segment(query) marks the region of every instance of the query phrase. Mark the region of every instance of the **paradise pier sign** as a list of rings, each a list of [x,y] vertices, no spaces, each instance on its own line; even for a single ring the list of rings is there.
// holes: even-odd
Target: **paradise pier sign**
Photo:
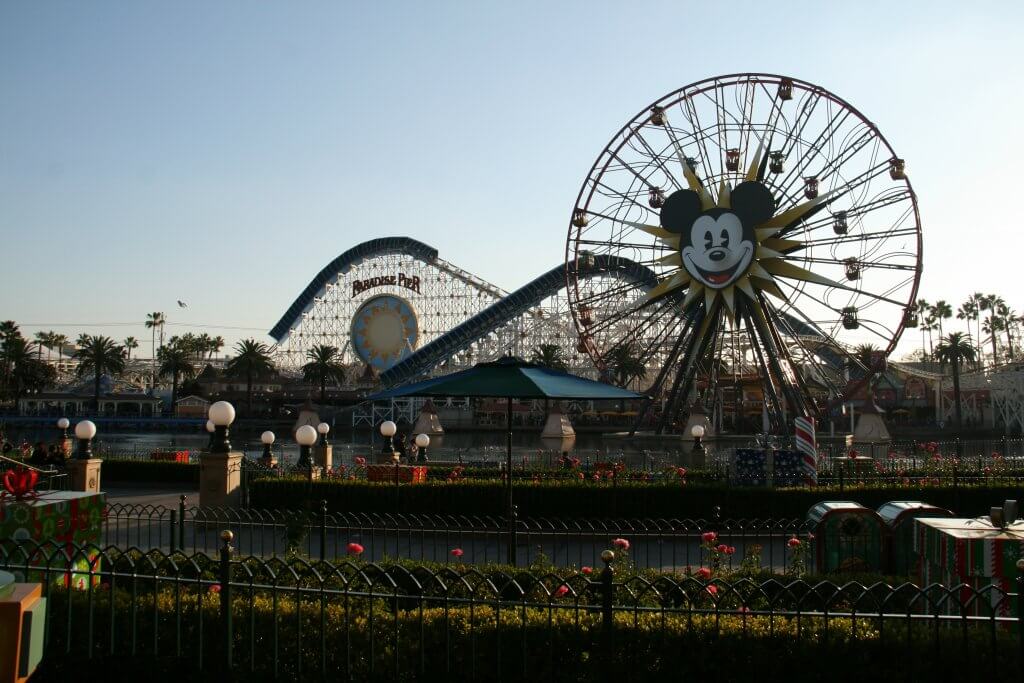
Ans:
[[[401,272],[396,275],[388,275],[359,280],[352,281],[352,296],[376,287],[389,285],[402,287],[408,289],[417,293],[421,293],[421,281],[419,276],[407,276]]]

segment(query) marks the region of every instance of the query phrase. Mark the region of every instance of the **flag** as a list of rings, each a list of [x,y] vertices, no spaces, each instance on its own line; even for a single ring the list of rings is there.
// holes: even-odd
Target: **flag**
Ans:
[[[800,453],[805,483],[814,486],[818,484],[817,467],[817,454],[814,418],[798,417],[794,419],[795,427],[795,440],[796,450]]]

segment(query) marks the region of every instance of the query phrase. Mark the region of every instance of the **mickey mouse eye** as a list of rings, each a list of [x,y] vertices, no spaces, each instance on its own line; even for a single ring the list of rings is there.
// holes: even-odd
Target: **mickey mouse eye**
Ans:
[[[729,235],[727,231],[723,229],[721,232],[722,248],[729,248]]]
[[[711,249],[713,245],[713,240],[712,233],[708,230],[705,234],[705,250]]]

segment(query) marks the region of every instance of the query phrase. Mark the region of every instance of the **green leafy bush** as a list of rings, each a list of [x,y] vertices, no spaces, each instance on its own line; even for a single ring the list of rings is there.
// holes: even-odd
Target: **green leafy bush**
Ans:
[[[694,518],[710,518],[714,507],[720,506],[722,518],[804,518],[809,508],[822,500],[853,500],[873,509],[891,500],[920,500],[970,516],[979,515],[1003,499],[1019,497],[1019,487],[978,485],[915,485],[859,484],[846,486],[842,492],[835,486],[772,489],[729,486],[725,484],[627,481],[613,482],[563,481],[515,482],[514,497],[520,516]],[[497,480],[431,481],[411,486],[338,479],[321,480],[310,484],[299,477],[257,479],[250,484],[251,507],[261,509],[290,509],[310,494],[313,500],[326,500],[331,511],[392,512],[504,515],[504,484]]]

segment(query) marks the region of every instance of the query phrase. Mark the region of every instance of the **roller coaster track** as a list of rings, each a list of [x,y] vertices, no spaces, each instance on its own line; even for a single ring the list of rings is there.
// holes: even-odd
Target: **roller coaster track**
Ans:
[[[423,374],[460,351],[538,305],[545,299],[556,294],[566,286],[566,266],[562,264],[548,271],[457,326],[444,335],[423,346],[407,358],[381,374],[381,382],[385,387],[396,385]],[[647,267],[619,257],[596,256],[593,268],[579,272],[578,277],[619,277],[631,282],[646,292],[657,284],[657,276]]]

